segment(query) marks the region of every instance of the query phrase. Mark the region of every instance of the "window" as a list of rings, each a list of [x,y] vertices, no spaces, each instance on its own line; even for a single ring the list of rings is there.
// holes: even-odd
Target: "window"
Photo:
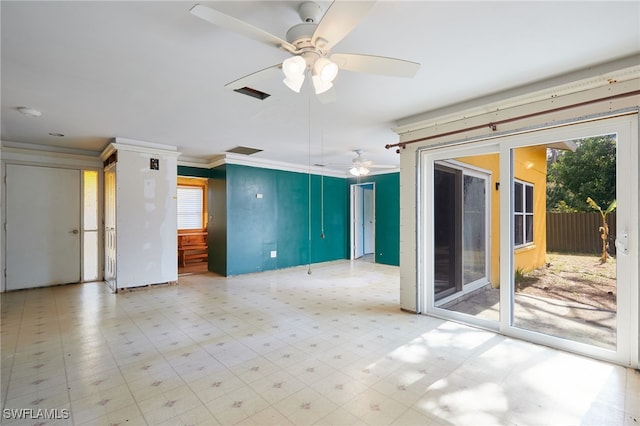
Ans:
[[[82,280],[86,282],[91,281],[96,281],[99,277],[99,252],[98,225],[99,221],[98,172],[94,170],[83,170],[83,201],[84,205],[83,210],[83,257]]]
[[[514,243],[515,247],[523,246],[533,244],[533,192],[534,188],[532,184],[520,181],[514,180]]]
[[[203,218],[204,196],[204,188],[197,186],[178,186],[177,191],[177,215],[178,229],[204,229]]]

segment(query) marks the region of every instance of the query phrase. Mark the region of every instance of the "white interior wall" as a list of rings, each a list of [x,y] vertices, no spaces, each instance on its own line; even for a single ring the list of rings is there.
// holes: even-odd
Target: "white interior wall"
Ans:
[[[177,156],[178,152],[143,148],[116,143],[112,145],[117,152],[116,175],[116,232],[117,236],[116,257],[116,279],[118,289],[122,288],[177,281]],[[151,170],[150,165],[150,158],[159,159],[159,170]]]

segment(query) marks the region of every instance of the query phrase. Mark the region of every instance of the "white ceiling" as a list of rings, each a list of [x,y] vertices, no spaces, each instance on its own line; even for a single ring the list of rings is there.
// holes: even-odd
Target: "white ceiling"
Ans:
[[[398,164],[397,154],[383,147],[398,140],[392,129],[398,119],[503,91],[640,52],[640,2],[584,1],[487,2],[379,1],[357,27],[334,48],[332,53],[359,53],[400,58],[422,63],[416,77],[409,79],[341,72],[335,82],[337,102],[322,105],[305,89],[298,95],[284,86],[279,77],[253,86],[273,95],[263,102],[225,89],[225,83],[283,61],[288,53],[220,29],[189,14],[194,1],[35,2],[1,1],[1,74],[2,104],[1,141],[18,142],[100,151],[113,136],[175,146],[187,157],[206,159],[241,144],[265,150],[254,157],[303,165],[311,163],[349,163],[354,156],[352,150],[362,148],[366,158],[381,164]],[[300,22],[296,9],[299,1],[200,2],[284,38],[288,28]],[[15,109],[25,105],[42,111],[40,118],[25,117]],[[325,11],[331,2],[317,1]],[[49,136],[50,132],[64,133],[64,137]]]

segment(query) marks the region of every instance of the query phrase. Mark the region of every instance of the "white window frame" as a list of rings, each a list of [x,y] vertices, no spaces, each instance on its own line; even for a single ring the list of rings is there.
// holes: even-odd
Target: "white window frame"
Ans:
[[[522,212],[517,212],[514,205],[513,214],[514,220],[514,249],[522,248],[534,245],[535,239],[535,228],[534,230],[535,222],[534,218],[535,214],[534,201],[535,184],[518,179],[514,179],[514,189],[513,187],[514,195],[514,203],[515,205],[515,184],[519,184],[522,185]],[[522,244],[515,244],[516,237],[515,232],[515,219],[518,215],[522,217]],[[532,191],[532,199],[531,212],[527,212],[527,204],[526,191],[527,187],[530,187]],[[532,225],[531,240],[527,241],[527,217],[531,217]]]

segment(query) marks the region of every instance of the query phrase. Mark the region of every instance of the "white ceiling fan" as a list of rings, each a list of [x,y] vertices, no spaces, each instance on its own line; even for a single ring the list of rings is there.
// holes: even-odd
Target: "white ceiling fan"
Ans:
[[[357,149],[353,151],[357,156],[352,160],[352,164],[349,172],[356,177],[368,175],[371,171],[371,169],[393,169],[397,166],[389,165],[379,165],[375,164],[371,161],[366,159],[362,157],[363,151],[362,149]]]
[[[351,71],[398,77],[414,77],[421,64],[399,59],[377,56],[357,54],[331,53],[331,49],[353,30],[358,23],[374,5],[375,1],[336,1],[332,3],[323,15],[320,6],[308,0],[300,4],[298,12],[303,22],[292,27],[287,31],[285,40],[243,21],[214,9],[198,4],[189,9],[191,14],[222,28],[240,34],[257,41],[289,52],[292,56],[277,64],[232,81],[224,86],[235,90],[250,86],[255,82],[279,73],[283,71],[285,77],[283,81],[292,91],[299,92],[308,71],[311,76],[316,95],[324,93],[333,87],[333,81],[337,75],[339,69]]]

